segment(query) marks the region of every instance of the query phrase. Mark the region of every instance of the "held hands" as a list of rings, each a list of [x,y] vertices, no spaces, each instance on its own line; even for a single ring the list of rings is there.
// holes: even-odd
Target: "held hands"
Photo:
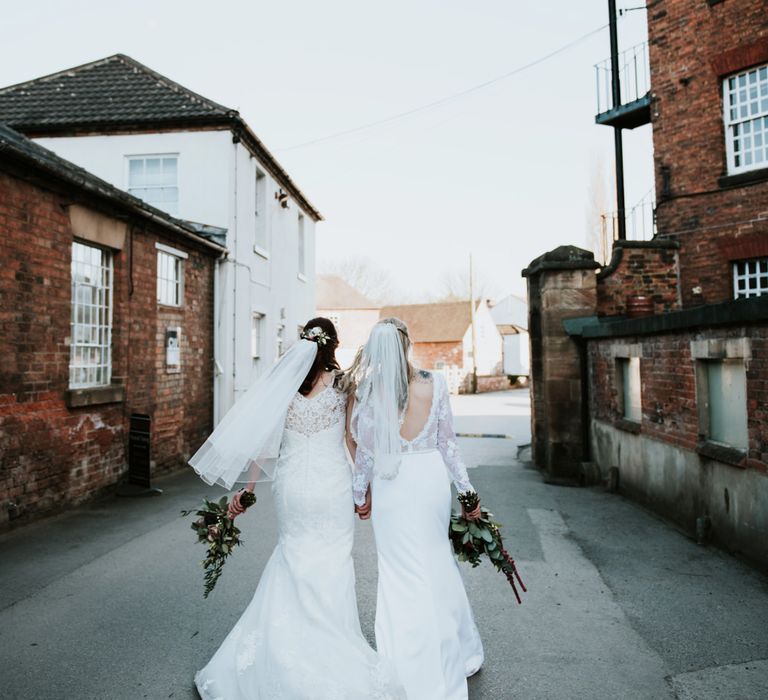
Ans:
[[[371,500],[371,491],[369,487],[366,493],[365,502],[362,506],[355,505],[355,511],[358,515],[361,520],[366,520],[370,518],[371,514],[372,501]]]

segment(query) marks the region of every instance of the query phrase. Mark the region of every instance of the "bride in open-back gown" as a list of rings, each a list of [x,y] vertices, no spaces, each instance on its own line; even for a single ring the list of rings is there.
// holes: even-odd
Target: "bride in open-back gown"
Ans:
[[[355,403],[350,422],[351,450],[355,451],[354,497],[362,518],[371,513],[378,555],[378,591],[375,629],[377,648],[381,656],[392,660],[410,700],[466,700],[468,695],[466,678],[478,671],[484,660],[483,648],[448,536],[451,507],[451,479],[459,492],[474,491],[456,443],[446,382],[442,375],[412,368],[408,360],[410,341],[406,325],[398,319],[390,318],[378,322],[351,372],[349,381],[355,384]],[[465,516],[475,518],[480,514],[478,508]]]
[[[206,481],[232,485],[221,473],[228,454],[238,452],[241,442],[251,450],[246,471],[236,466],[238,481],[250,482],[272,476],[279,535],[277,546],[263,572],[253,599],[208,664],[194,676],[202,700],[405,700],[405,695],[392,670],[367,643],[361,632],[357,608],[352,557],[354,514],[351,470],[343,447],[347,396],[336,388],[334,350],[338,343],[334,326],[328,319],[316,318],[306,324],[303,340],[298,341],[278,364],[296,365],[289,371],[276,370],[246,404],[244,416],[254,412],[252,424],[241,431],[242,416],[226,425],[190,462]],[[279,435],[270,437],[271,447],[265,448],[259,434],[259,418],[279,425]],[[236,496],[231,507],[232,516],[242,512]]]

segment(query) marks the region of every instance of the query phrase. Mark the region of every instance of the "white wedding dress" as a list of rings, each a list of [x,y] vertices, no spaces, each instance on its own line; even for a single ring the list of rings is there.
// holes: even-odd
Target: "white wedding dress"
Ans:
[[[345,423],[346,396],[332,387],[308,399],[297,393],[288,409],[273,488],[280,539],[262,575],[252,601],[206,667],[196,674],[195,681],[202,700],[406,700],[393,669],[372,650],[361,633],[356,601],[352,554],[354,519],[351,474],[343,443]]]
[[[467,700],[468,694],[466,678],[478,671],[484,660],[483,648],[448,536],[451,507],[451,478],[460,493],[473,490],[456,443],[446,382],[442,375],[419,370],[418,380],[432,382],[432,402],[427,420],[417,437],[409,442],[401,438],[402,458],[397,475],[393,478],[374,477],[374,427],[371,416],[363,409],[351,426],[357,446],[354,494],[356,503],[362,506],[369,483],[372,491],[372,519],[378,554],[378,591],[375,629],[377,648],[381,656],[392,660],[410,700]]]

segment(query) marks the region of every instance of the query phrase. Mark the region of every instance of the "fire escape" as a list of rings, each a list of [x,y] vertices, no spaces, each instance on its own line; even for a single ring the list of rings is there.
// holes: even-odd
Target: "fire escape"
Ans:
[[[616,11],[616,0],[609,0],[610,58],[595,65],[597,96],[597,113],[595,120],[597,124],[613,127],[614,131],[617,212],[605,213],[602,218],[603,235],[612,240],[624,240],[628,238],[646,240],[655,234],[654,201],[647,196],[630,209],[626,208],[624,186],[624,166],[622,133],[623,129],[633,129],[651,122],[650,74],[647,41],[619,53]]]

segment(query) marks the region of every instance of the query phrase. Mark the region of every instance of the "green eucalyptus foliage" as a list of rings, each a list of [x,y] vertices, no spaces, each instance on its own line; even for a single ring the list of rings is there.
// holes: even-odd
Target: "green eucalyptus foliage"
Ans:
[[[217,501],[203,499],[202,507],[196,511],[190,510],[180,511],[183,517],[194,513],[199,518],[190,525],[197,535],[197,541],[207,546],[206,558],[200,562],[204,569],[204,599],[210,595],[222,573],[224,564],[235,548],[244,542],[240,537],[240,531],[228,514],[229,501],[225,495]],[[241,492],[240,499],[241,505],[247,508],[256,501],[255,495],[248,490]]]

